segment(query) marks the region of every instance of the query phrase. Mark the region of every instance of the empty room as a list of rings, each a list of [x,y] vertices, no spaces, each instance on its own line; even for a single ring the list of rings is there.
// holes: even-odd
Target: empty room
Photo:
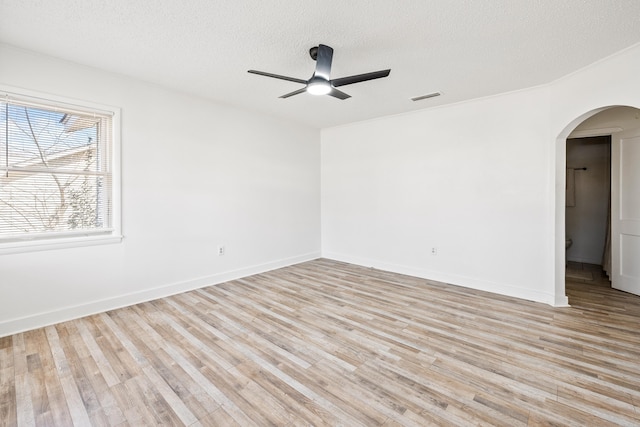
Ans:
[[[0,426],[533,426],[640,426],[640,2],[633,0],[504,1],[327,1],[111,0],[0,1]]]

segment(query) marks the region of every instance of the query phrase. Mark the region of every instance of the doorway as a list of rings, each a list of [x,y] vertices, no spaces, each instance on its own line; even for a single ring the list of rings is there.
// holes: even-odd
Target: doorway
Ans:
[[[612,106],[598,109],[584,114],[581,122],[577,119],[565,129],[564,138],[558,140],[556,155],[556,212],[555,261],[556,305],[561,306],[570,303],[566,297],[566,261],[577,254],[568,255],[567,251],[562,244],[566,238],[567,197],[567,186],[571,178],[566,173],[567,168],[574,169],[572,178],[576,179],[576,172],[588,172],[584,166],[569,164],[566,149],[572,145],[571,139],[599,137],[610,137],[610,152],[611,226],[611,283],[613,288],[640,295],[640,265],[637,261],[640,257],[640,168],[636,168],[640,161],[640,110],[634,107],[620,106]]]
[[[610,241],[611,139],[610,135],[566,139],[566,185],[565,206],[566,265],[565,274],[566,279],[582,283],[605,283],[609,280],[607,274],[611,256]]]

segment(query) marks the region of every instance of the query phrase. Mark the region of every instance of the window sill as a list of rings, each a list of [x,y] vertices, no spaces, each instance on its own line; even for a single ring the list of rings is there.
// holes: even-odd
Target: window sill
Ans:
[[[111,235],[102,235],[71,237],[66,238],[48,239],[2,243],[0,241],[0,255],[23,253],[39,251],[62,249],[121,243],[123,236],[109,234]]]

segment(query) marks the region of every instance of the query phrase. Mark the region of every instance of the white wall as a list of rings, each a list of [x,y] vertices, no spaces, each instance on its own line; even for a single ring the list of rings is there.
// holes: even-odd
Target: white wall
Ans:
[[[553,301],[553,284],[544,278],[544,248],[548,155],[547,89],[540,88],[398,116],[324,130],[322,134],[322,256],[544,302]],[[431,247],[437,248],[437,255],[431,255]]]
[[[636,108],[640,107],[640,80],[637,73],[640,68],[640,45],[636,45],[555,82],[550,85],[550,101],[549,106],[551,126],[549,135],[556,140],[550,144],[549,205],[549,236],[548,241],[553,243],[548,247],[549,261],[544,267],[550,267],[550,274],[555,284],[556,305],[561,305],[565,291],[564,275],[565,271],[565,193],[566,139],[578,125],[598,113],[614,106],[628,106]]]
[[[567,168],[588,168],[584,170],[574,170],[574,182],[575,206],[566,207],[566,235],[572,239],[573,243],[566,253],[567,260],[584,263],[602,265],[606,236],[608,228],[609,195],[610,191],[610,138],[587,138],[571,139],[567,141]]]
[[[562,79],[542,87],[454,105],[322,130],[322,256],[557,305],[566,305],[564,282],[564,209],[565,139],[578,124],[604,107],[616,105],[640,106],[640,80],[636,77],[640,64],[640,46],[635,46]],[[437,255],[430,255],[431,246],[439,248]]]
[[[122,216],[124,240],[121,244],[7,255],[0,256],[0,336],[99,311],[105,310],[314,258],[320,255],[320,164],[319,131],[277,119],[219,105],[206,100],[174,92],[143,82],[0,45],[0,83],[83,100],[122,107]],[[215,254],[218,243],[226,245],[226,254],[220,257]]]

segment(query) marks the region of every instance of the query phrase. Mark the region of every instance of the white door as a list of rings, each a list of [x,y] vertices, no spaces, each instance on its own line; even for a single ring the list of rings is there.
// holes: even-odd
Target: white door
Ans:
[[[611,194],[612,260],[612,288],[640,295],[640,128],[635,130],[612,135],[612,190]]]

